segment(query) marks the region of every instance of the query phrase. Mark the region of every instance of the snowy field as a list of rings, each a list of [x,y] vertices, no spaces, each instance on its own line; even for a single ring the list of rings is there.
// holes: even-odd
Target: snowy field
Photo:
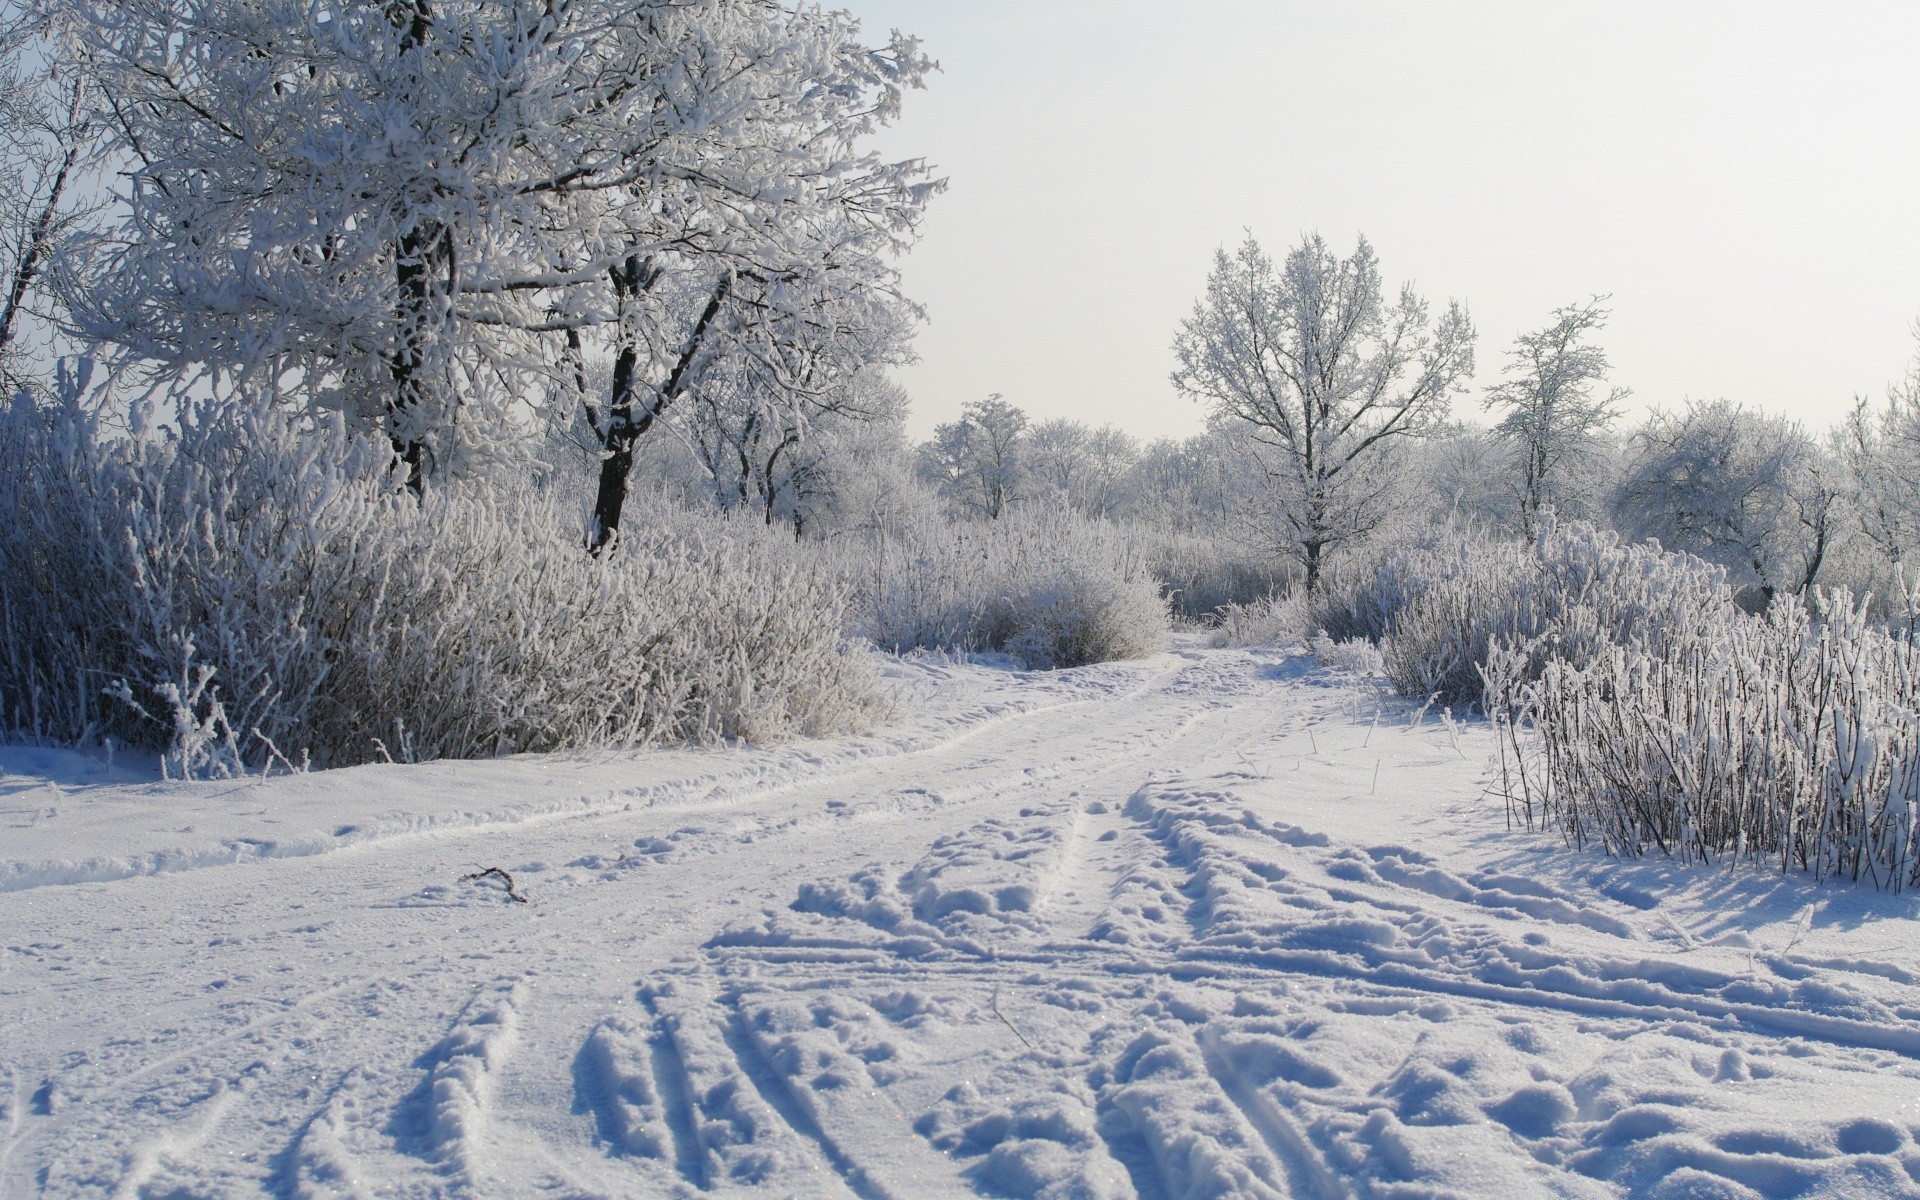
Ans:
[[[1446,723],[1298,655],[1182,646],[1159,659],[1040,675],[917,659],[888,668],[896,716],[875,735],[778,748],[389,766],[231,783],[179,784],[55,751],[0,749],[0,1195],[128,1197],[1099,1197],[1920,1196],[1920,901],[1755,872],[1614,861],[1506,830],[1485,727]]]

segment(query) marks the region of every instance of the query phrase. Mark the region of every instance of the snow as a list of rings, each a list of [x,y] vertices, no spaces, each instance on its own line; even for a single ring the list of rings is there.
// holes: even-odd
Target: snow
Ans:
[[[927,656],[888,660],[894,720],[871,735],[789,745],[388,766],[216,783],[159,782],[151,763],[27,747],[0,749],[0,1194],[117,1197],[1125,1197],[1920,1196],[1920,900],[1754,871],[1611,859],[1508,829],[1489,766],[1491,731],[1394,701],[1367,680],[1296,654],[1177,644],[1156,659],[1042,674]],[[461,878],[497,865],[531,902],[514,904],[498,878]]]

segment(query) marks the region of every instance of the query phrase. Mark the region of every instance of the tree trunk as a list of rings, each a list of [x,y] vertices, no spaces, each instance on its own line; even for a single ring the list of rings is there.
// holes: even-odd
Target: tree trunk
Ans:
[[[636,412],[634,397],[637,391],[634,374],[638,364],[638,349],[630,333],[623,332],[620,351],[616,361],[607,423],[603,434],[604,455],[597,490],[593,529],[588,547],[597,554],[610,544],[617,535],[629,486],[633,446],[663,412],[694,381],[690,369],[733,285],[730,273],[719,280],[670,373],[650,405]],[[638,259],[629,259],[614,275],[616,292],[625,299],[650,286],[652,278]]]
[[[1323,563],[1324,543],[1316,539],[1303,543],[1303,558],[1305,570],[1305,590],[1310,595],[1316,595],[1320,592]]]
[[[390,368],[394,389],[388,403],[388,433],[397,457],[406,464],[408,487],[417,494],[423,489],[425,446],[421,425],[428,392],[429,351],[442,315],[436,309],[450,306],[455,281],[451,232],[437,218],[404,211],[399,214],[404,229],[395,246],[395,339]],[[389,7],[388,18],[401,31],[399,50],[404,57],[423,47],[433,23],[428,0],[413,0]],[[444,294],[435,295],[444,282]]]
[[[397,456],[407,465],[409,487],[418,494],[423,485],[424,441],[420,426],[429,396],[429,352],[443,308],[451,300],[453,264],[451,231],[432,218],[411,227],[399,240],[395,259],[396,303],[395,311],[396,335],[391,371],[395,389],[389,403],[389,435]]]
[[[14,265],[4,304],[0,311],[0,366],[4,365],[6,351],[16,335],[19,316],[29,291],[44,267],[53,231],[74,168],[78,161],[82,145],[73,134],[79,125],[84,86],[76,80],[73,86],[66,127],[59,135],[67,141],[58,167],[53,175],[44,204],[32,220],[27,238]]]

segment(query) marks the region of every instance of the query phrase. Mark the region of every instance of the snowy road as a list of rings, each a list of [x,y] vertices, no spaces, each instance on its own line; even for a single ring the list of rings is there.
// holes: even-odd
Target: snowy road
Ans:
[[[1920,904],[1753,872],[1614,862],[1506,831],[1501,803],[1487,797],[1489,733],[1427,715],[1297,656],[1188,647],[1156,660],[1044,675],[924,662],[892,667],[899,716],[880,734],[782,749],[383,767],[234,784],[139,783],[52,751],[0,751],[0,1191],[10,1196],[941,1197],[1920,1196]],[[504,867],[531,903],[464,874]]]

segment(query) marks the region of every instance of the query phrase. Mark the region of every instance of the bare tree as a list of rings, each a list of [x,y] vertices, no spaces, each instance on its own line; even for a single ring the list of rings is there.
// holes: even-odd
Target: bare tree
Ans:
[[[845,476],[868,439],[864,426],[896,427],[904,420],[905,394],[877,369],[848,377],[836,386],[787,403],[771,402],[755,372],[736,368],[704,382],[680,414],[679,425],[714,490],[714,498],[722,508],[751,508],[768,526],[784,520],[800,538],[818,512],[834,504],[845,487]]]
[[[1110,515],[1116,501],[1119,483],[1140,453],[1136,439],[1111,425],[1094,428],[1070,419],[1055,419],[1035,425],[1026,439],[1025,470],[1034,487],[1059,495],[1077,510],[1098,516]]]
[[[1372,247],[1361,237],[1352,256],[1339,259],[1316,233],[1292,250],[1278,269],[1251,236],[1236,253],[1218,252],[1206,291],[1173,342],[1179,365],[1170,378],[1178,392],[1211,405],[1217,419],[1259,447],[1280,522],[1279,541],[1303,566],[1308,589],[1318,588],[1328,553],[1373,528],[1387,515],[1389,481],[1376,464],[1397,439],[1424,434],[1446,415],[1449,395],[1472,371],[1474,330],[1464,309],[1455,301],[1434,321],[1425,302],[1407,287],[1389,304]]]
[[[1608,425],[1619,417],[1621,403],[1631,394],[1629,389],[1614,387],[1603,395],[1595,389],[1610,370],[1606,352],[1586,340],[1605,325],[1611,312],[1601,306],[1608,297],[1596,296],[1586,302],[1554,309],[1552,323],[1516,338],[1504,381],[1488,390],[1482,405],[1505,414],[1493,428],[1496,435],[1513,447],[1517,470],[1518,515],[1522,534],[1533,537],[1542,510],[1561,507],[1568,497],[1570,470],[1593,459]]]

